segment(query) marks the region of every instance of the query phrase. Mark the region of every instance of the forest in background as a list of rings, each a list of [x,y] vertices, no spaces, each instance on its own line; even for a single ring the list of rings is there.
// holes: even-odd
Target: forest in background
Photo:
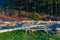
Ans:
[[[51,15],[58,16],[60,17],[60,0],[0,0],[0,14],[9,15],[9,16],[14,15],[15,17],[22,17],[22,18],[25,17],[26,19],[28,18],[29,19],[29,17],[27,15],[30,13],[30,16],[31,14],[34,13],[34,16],[36,12],[37,14],[42,14],[44,16],[47,15],[48,16],[48,15],[51,16]],[[40,17],[36,19],[39,19]],[[34,20],[35,20],[35,17]],[[22,13],[21,12],[22,11]],[[27,18],[26,17],[27,16]],[[41,16],[41,15],[40,15]],[[23,17],[22,17],[23,16]],[[18,19],[19,19],[19,18]]]

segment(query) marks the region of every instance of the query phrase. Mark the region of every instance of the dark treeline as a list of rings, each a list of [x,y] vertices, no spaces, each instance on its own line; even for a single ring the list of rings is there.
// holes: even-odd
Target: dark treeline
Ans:
[[[57,15],[59,15],[60,17],[59,13],[60,15],[60,0],[0,0],[0,9],[3,10],[9,9],[7,10],[11,9],[18,10],[22,10],[34,12],[44,12],[50,15],[52,14]]]

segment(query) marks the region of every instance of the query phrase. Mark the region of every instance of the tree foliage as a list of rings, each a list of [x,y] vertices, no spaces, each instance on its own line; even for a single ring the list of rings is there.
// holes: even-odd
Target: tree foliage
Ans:
[[[30,16],[32,20],[40,20],[41,16],[37,13],[32,13],[32,15]]]
[[[0,9],[15,9],[15,10],[25,10],[25,11],[32,11],[32,12],[43,12],[44,11],[45,13],[51,14],[51,13],[55,13],[58,12],[58,15],[60,12],[58,12],[58,11],[60,11],[60,9],[59,9],[60,5],[59,5],[59,7],[57,8],[58,11],[55,11],[56,10],[56,4],[58,2],[60,3],[60,0],[0,0]],[[49,2],[52,2],[53,4],[52,4],[52,8],[51,8],[51,4],[49,4]],[[51,12],[51,9],[53,9],[53,12]],[[55,5],[55,6],[54,6]],[[55,12],[54,11],[55,11]]]

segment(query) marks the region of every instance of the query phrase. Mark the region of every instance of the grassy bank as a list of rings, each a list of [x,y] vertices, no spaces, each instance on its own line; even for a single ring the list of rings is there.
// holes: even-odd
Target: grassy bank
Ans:
[[[60,40],[60,34],[47,34],[43,32],[37,31],[39,32],[35,32],[25,33],[25,31],[21,31],[17,30],[19,31],[13,31],[4,33],[0,33],[0,40]]]

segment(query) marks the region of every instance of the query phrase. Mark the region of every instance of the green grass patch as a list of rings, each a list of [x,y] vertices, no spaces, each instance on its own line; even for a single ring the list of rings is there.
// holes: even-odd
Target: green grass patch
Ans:
[[[15,31],[8,32],[2,33],[0,33],[0,40],[60,40],[60,34],[47,34],[44,32],[39,31],[35,32],[26,33],[26,32],[22,30],[19,30]]]

